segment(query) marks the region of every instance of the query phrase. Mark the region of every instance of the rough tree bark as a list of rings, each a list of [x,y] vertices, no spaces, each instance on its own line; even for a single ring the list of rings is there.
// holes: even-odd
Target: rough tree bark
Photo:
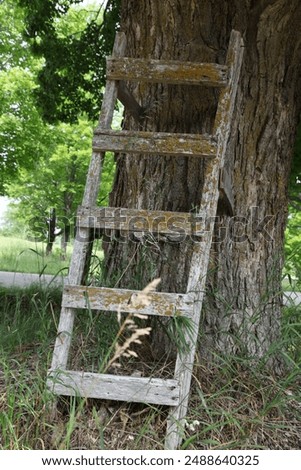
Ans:
[[[126,33],[128,45],[126,55],[132,57],[224,63],[231,29],[239,30],[243,35],[245,43],[245,54],[236,110],[236,123],[232,131],[227,167],[232,178],[234,201],[234,216],[224,213],[219,214],[208,276],[206,301],[201,326],[201,357],[209,358],[213,350],[223,353],[246,353],[259,357],[266,353],[278,336],[281,311],[281,271],[283,263],[283,243],[287,212],[287,189],[293,147],[301,104],[300,44],[301,0],[139,0],[123,0],[121,29]],[[203,161],[197,158],[156,157],[121,155],[117,157],[117,170],[110,205],[118,207],[188,211],[199,205],[202,188]],[[156,276],[162,277],[161,291],[185,292],[192,244],[165,242],[151,239],[126,243],[108,243],[105,248],[108,276],[118,280],[118,286],[140,288]],[[214,115],[218,91],[195,87],[131,84],[131,88],[140,104],[148,109],[147,117],[140,128],[155,131],[194,133],[210,132]],[[135,129],[139,127],[130,116],[126,115],[123,126],[127,129]]]

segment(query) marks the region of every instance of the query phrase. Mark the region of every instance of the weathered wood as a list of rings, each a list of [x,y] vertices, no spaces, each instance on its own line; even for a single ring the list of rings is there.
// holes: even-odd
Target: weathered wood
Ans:
[[[74,322],[74,310],[62,307],[58,328],[58,333],[54,348],[52,363],[52,369],[61,368],[65,368],[67,364]],[[80,284],[82,280],[86,261],[90,249],[89,228],[79,228],[77,234],[73,249],[69,272],[69,284]],[[102,159],[99,155],[93,152],[88,172],[83,200],[83,205],[94,206],[98,197]],[[117,83],[109,81],[106,86],[99,122],[99,126],[103,128],[107,128],[111,126],[116,98],[117,98]],[[124,33],[118,33],[114,45],[113,55],[118,56],[124,54],[126,42]]]
[[[181,294],[154,292],[148,293],[147,295],[140,291],[134,290],[100,287],[65,285],[64,290],[62,304],[64,307],[85,309],[109,311],[113,313],[117,311],[134,314],[170,316],[185,315],[189,316],[192,310],[192,299],[186,294]]]
[[[178,354],[175,371],[175,378],[179,380],[180,385],[180,405],[172,409],[169,415],[166,439],[166,449],[176,449],[180,444],[183,437],[183,420],[187,412],[192,372],[196,347],[207,273],[215,218],[219,195],[218,187],[220,170],[224,163],[230,132],[243,55],[243,42],[239,32],[232,31],[230,39],[227,57],[227,64],[229,68],[229,82],[226,88],[221,91],[214,127],[214,132],[218,139],[218,158],[214,161],[209,161],[206,167],[204,178],[204,185],[200,210],[200,215],[205,214],[210,226],[202,239],[201,243],[195,243],[187,286],[187,293],[194,293],[194,307],[193,320],[195,327],[192,335],[187,336],[187,341],[190,345],[189,352]]]
[[[93,152],[88,172],[83,200],[83,205],[94,205],[98,195],[100,182],[102,159],[98,155]],[[118,84],[113,81],[107,81],[104,95],[102,103],[99,121],[97,129],[109,129],[112,123],[114,110],[118,92]],[[113,54],[117,56],[123,55],[126,45],[125,33],[117,33],[114,45]]]
[[[123,80],[144,82],[153,83],[164,83],[180,85],[202,85],[216,87],[224,87],[227,83],[227,74],[228,70],[226,66],[221,65],[214,63],[201,63],[174,61],[170,60],[168,61],[149,59],[130,58],[125,57],[121,58],[107,58],[107,77],[111,80]]]
[[[172,379],[146,378],[140,378],[128,376],[115,376],[106,374],[86,373],[72,371],[49,371],[47,385],[57,395],[77,396],[100,399],[153,404],[174,406],[179,403],[179,386],[178,381]]]
[[[94,134],[93,147],[94,152],[101,152],[108,151],[130,153],[158,154],[167,155],[195,156],[204,157],[215,157],[217,149],[215,140],[212,136],[206,135],[182,134],[164,133],[125,131],[105,131],[97,129]]]
[[[76,225],[79,227],[108,230],[108,236],[112,229],[133,232],[140,232],[158,234],[171,235],[174,240],[183,241],[188,237],[194,236],[198,237],[203,235],[204,231],[204,222],[202,218],[193,213],[186,213],[166,211],[154,211],[122,208],[102,207],[93,207],[89,208],[79,207],[77,212]]]
[[[58,394],[168,405],[172,406],[167,425],[166,448],[176,449],[182,440],[183,420],[187,411],[190,386],[211,243],[219,193],[218,187],[220,171],[224,163],[231,126],[234,105],[243,53],[241,35],[232,31],[229,47],[226,67],[209,64],[198,64],[198,71],[194,69],[196,65],[170,62],[159,65],[159,61],[140,61],[140,67],[132,60],[133,67],[123,71],[120,79],[114,73],[129,63],[129,58],[123,62],[110,59],[108,76],[111,80],[129,79],[143,81],[159,81],[182,84],[201,84],[225,87],[227,71],[229,72],[229,83],[221,92],[214,127],[214,136],[123,131],[119,132],[109,130],[117,93],[117,82],[108,81],[103,107],[104,111],[94,137],[92,158],[82,207],[79,212],[84,222],[79,222],[78,234],[71,262],[70,285],[65,287],[58,335],[47,385]],[[113,212],[113,222],[100,220],[102,208],[95,208],[102,157],[106,150],[135,153],[219,157],[209,159],[206,166],[201,207],[196,217],[201,229],[205,215],[209,222],[199,242],[194,244],[194,249],[186,294],[153,293],[148,295],[148,306],[140,291],[136,291],[79,286],[90,244],[88,237],[91,227],[91,218],[96,217],[97,228],[116,228],[116,210],[108,207]],[[82,308],[135,313],[153,314],[169,316],[183,313],[190,317],[195,326],[193,333],[186,334],[186,341],[190,346],[189,351],[178,352],[174,380],[111,376],[102,374],[84,373],[66,370],[67,361],[73,326],[75,308]],[[134,232],[145,232],[145,225],[157,223],[168,235],[170,217],[169,213],[161,211],[156,212],[127,210],[126,217],[141,218],[134,221]],[[120,34],[115,42],[114,55],[118,56],[124,51],[125,39]],[[187,228],[191,214],[181,214],[183,226]],[[138,102],[134,103],[134,113],[140,113]],[[117,212],[121,218],[123,212]],[[141,70],[148,65],[149,69]],[[164,218],[159,221],[157,216]]]

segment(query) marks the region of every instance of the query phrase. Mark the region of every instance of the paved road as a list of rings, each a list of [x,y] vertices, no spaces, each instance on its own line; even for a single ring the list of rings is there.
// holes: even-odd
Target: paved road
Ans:
[[[284,292],[283,299],[284,306],[285,305],[301,305],[301,293],[299,292]]]
[[[59,285],[63,285],[64,281],[66,282],[66,278],[62,276],[57,276],[57,277],[50,275],[46,275],[44,274],[41,276],[37,274],[18,273],[12,272],[0,272],[0,287],[11,287],[15,286],[18,287],[27,287],[34,284],[37,284],[45,286]]]
[[[44,275],[20,273],[10,272],[0,272],[0,286],[6,287],[10,287],[14,286],[19,287],[27,287],[33,284],[38,284],[46,286],[58,285],[62,285],[67,281],[67,277],[60,276]],[[283,297],[283,301],[284,305],[301,305],[301,293],[291,292],[285,292]]]

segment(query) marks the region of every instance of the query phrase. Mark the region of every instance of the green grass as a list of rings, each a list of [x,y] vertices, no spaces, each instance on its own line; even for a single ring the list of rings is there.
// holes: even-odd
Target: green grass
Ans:
[[[45,255],[46,244],[41,242],[32,242],[21,238],[0,236],[0,271],[5,271],[31,273],[39,273],[52,274],[54,275],[61,271],[65,274],[67,274],[72,248],[68,246],[67,255],[67,261],[61,260],[59,246],[55,245],[53,249],[53,253],[48,256]]]
[[[60,247],[58,243],[54,245],[52,254],[45,256],[46,243],[40,242],[34,242],[26,240],[24,238],[0,236],[0,271],[21,272],[25,273],[50,274],[55,275],[60,274],[67,275],[72,252],[72,246],[70,243],[67,248],[67,259],[62,261]],[[103,252],[100,246],[100,242],[96,240],[94,243],[90,270],[93,277],[101,277],[101,268],[103,257]]]
[[[80,399],[60,399],[57,407],[53,409],[53,397],[44,386],[55,340],[61,300],[61,291],[57,289],[47,290],[36,286],[26,289],[1,289],[0,297],[0,449],[162,449],[168,408],[161,407],[147,407],[143,405]],[[218,356],[211,364],[195,363],[189,408],[184,430],[183,449],[300,449],[301,373],[301,316],[300,309],[285,309],[282,342],[278,342],[274,352],[284,360],[288,366],[280,376],[273,375],[264,368],[265,360],[256,362],[254,358]],[[85,311],[77,314],[73,344],[74,366],[85,368],[101,359],[119,329],[110,315]],[[87,340],[91,346],[87,350]]]
[[[57,316],[61,300],[61,292],[57,290],[45,290],[36,286],[24,290],[16,289],[0,289],[0,296],[0,394],[0,449],[18,449],[41,448],[40,441],[40,433],[44,433],[45,415],[51,404],[51,397],[45,389],[45,376],[50,357],[56,330]]]
[[[94,400],[60,398],[57,407],[53,407],[54,397],[45,387],[47,371],[50,365],[59,317],[62,293],[58,288],[44,289],[39,285],[24,289],[0,289],[0,449],[163,449],[168,408]],[[286,366],[280,376],[272,375],[265,367],[267,357],[258,360],[241,356],[225,357],[219,356],[205,366],[203,360],[195,363],[189,408],[183,432],[183,449],[300,449],[301,381],[301,308],[292,307],[283,309],[282,340],[271,348],[269,359],[273,356],[280,358]],[[76,315],[74,335],[71,348],[72,369],[99,372],[107,360],[107,353],[121,327],[113,315],[85,310]],[[69,263],[61,262],[58,247],[50,257],[43,256],[45,246],[16,238],[0,237],[0,270],[56,273]],[[181,347],[184,324],[179,321],[170,325],[170,335],[175,338]],[[92,273],[97,283],[97,276],[101,276],[101,265],[102,253],[98,250],[93,257]],[[147,353],[139,365],[146,376],[157,375],[146,361]],[[137,367],[120,358],[121,367]],[[120,373],[119,368],[108,372]]]

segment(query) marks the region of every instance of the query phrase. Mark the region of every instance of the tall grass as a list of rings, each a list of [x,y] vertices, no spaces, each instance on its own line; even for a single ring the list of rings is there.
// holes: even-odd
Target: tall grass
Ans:
[[[62,260],[60,254],[60,248],[55,245],[53,249],[53,253],[47,256],[45,254],[45,243],[41,242],[33,242],[21,238],[0,236],[0,271],[5,271],[29,273],[34,273],[57,274],[59,271],[67,274],[72,248],[69,246],[67,253],[67,260]]]
[[[47,274],[56,275],[59,273],[67,276],[73,247],[70,243],[67,248],[67,257],[64,261],[61,256],[61,250],[58,242],[54,245],[52,253],[46,256],[45,251],[47,245],[43,242],[35,242],[27,240],[23,238],[0,236],[0,271],[4,271],[28,273]],[[93,251],[91,261],[91,276],[96,277],[101,277],[101,273],[103,254],[99,240],[95,240],[93,247]]]
[[[0,292],[0,449],[162,449],[163,445],[168,408],[83,399],[60,399],[56,413],[53,413],[53,397],[45,388],[47,369],[50,363],[57,327],[62,292],[57,289],[49,290],[33,287],[26,290],[7,289]],[[201,358],[197,358],[194,370],[189,409],[184,428],[183,449],[300,449],[301,407],[301,353],[300,342],[301,332],[300,309],[285,309],[282,340],[274,349],[274,354],[286,361],[287,367],[281,376],[276,376],[266,371],[262,362],[255,363],[253,358],[219,356],[207,366]],[[96,370],[107,352],[109,343],[113,341],[120,328],[118,321],[112,323],[112,315],[86,312],[78,312],[74,343],[74,350],[81,358],[73,358],[85,368],[94,361]],[[88,336],[92,347],[89,351],[83,346]]]

